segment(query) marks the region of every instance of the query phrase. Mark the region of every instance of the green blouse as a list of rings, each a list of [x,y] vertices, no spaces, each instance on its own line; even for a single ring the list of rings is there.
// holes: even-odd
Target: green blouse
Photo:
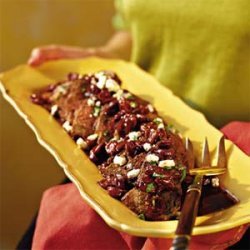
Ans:
[[[250,120],[250,13],[250,0],[122,0],[117,0],[116,4],[118,12],[115,18],[115,26],[119,29],[129,29],[133,38],[133,47],[131,60],[147,71],[154,75],[161,83],[169,88],[177,95],[194,108],[203,112],[209,121],[216,126],[221,126],[233,120]]]

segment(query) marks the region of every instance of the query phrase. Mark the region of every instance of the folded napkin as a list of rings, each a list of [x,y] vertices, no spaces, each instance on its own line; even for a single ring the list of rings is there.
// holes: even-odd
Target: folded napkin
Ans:
[[[147,238],[137,237],[116,231],[108,226],[97,213],[84,202],[74,184],[67,184],[49,188],[43,195],[40,208],[33,240],[32,249],[60,249],[111,250],[119,249],[120,250],[134,249],[147,250],[164,250],[170,248],[172,240],[170,239]],[[196,236],[192,237],[190,249],[224,249],[234,244],[241,239],[248,226],[247,224],[236,228],[213,234]],[[222,130],[226,137],[234,142],[245,152],[250,154],[250,123],[234,122],[224,127]]]

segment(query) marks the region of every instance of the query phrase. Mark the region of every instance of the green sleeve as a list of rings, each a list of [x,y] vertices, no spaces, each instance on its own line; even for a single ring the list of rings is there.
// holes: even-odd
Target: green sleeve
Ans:
[[[112,21],[113,27],[117,30],[128,30],[128,22],[126,20],[123,10],[123,1],[121,0],[114,0],[115,7],[116,11],[115,15],[113,17]]]

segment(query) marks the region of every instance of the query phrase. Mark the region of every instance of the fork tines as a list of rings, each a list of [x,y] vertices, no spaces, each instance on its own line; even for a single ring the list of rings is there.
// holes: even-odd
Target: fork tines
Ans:
[[[227,160],[225,146],[224,137],[223,135],[220,139],[217,151],[217,167],[226,168],[227,166]]]
[[[221,168],[226,168],[227,166],[227,159],[225,147],[224,136],[222,136],[219,141],[217,148],[217,163],[216,167]],[[185,145],[187,152],[188,157],[188,161],[189,169],[191,169],[195,168],[195,157],[194,152],[193,145],[190,139],[187,137],[185,141]],[[208,143],[207,138],[205,138],[203,145],[202,153],[201,166],[204,167],[210,167],[211,165],[210,155]]]
[[[201,166],[207,166],[205,167],[211,166],[210,154],[209,149],[207,138],[205,138],[203,145],[202,155]]]
[[[186,151],[187,149],[188,161],[189,169],[193,169],[195,166],[195,158],[194,154],[193,145],[189,138],[187,136],[185,143]]]

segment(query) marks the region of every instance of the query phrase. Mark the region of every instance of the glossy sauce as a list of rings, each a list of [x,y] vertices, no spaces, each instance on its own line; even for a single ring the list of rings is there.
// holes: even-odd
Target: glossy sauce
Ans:
[[[167,125],[158,118],[156,111],[150,111],[148,103],[126,91],[122,89],[122,96],[118,98],[118,92],[111,91],[106,88],[99,88],[97,85],[98,79],[97,75],[87,75],[81,76],[75,73],[68,74],[68,81],[78,81],[81,90],[77,89],[75,96],[80,100],[87,100],[92,98],[94,103],[100,102],[100,105],[92,107],[93,111],[89,119],[93,119],[93,124],[100,116],[104,119],[102,122],[105,129],[98,132],[98,139],[94,140],[83,138],[87,146],[85,150],[91,160],[97,164],[104,177],[99,183],[114,198],[121,199],[132,187],[148,194],[147,199],[154,199],[149,201],[148,212],[152,219],[169,210],[162,196],[163,193],[172,192],[181,195],[183,200],[187,187],[192,181],[192,177],[185,174],[188,172],[186,152],[181,139],[179,135],[170,130]],[[203,187],[203,191],[200,205],[199,214],[205,214],[227,208],[238,202],[236,198],[224,189],[208,185]],[[31,96],[32,102],[40,105],[51,111],[51,105],[56,104],[50,99],[54,91],[62,83],[58,83],[49,86]],[[129,162],[133,162],[131,169],[128,163],[117,167],[117,174],[104,174],[112,164],[115,156],[121,155]],[[107,76],[119,85],[122,83],[115,73],[109,72]],[[159,167],[158,162],[166,160],[175,162],[174,166]],[[140,173],[138,177],[128,178],[128,171],[140,169]],[[159,158],[157,162],[151,161],[145,163],[145,157],[149,155]],[[80,136],[73,131],[68,132],[76,142]],[[66,120],[57,113],[54,117],[62,124]],[[138,138],[132,140],[129,132],[139,133]],[[145,148],[145,143],[151,147],[147,151]],[[133,161],[137,156],[137,160]]]

